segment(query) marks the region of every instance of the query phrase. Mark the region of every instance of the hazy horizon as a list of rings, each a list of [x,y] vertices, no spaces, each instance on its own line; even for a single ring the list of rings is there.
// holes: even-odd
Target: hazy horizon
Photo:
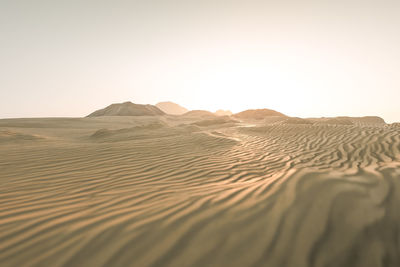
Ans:
[[[164,101],[172,101],[190,110],[199,109],[211,110],[228,109],[235,113],[248,109],[269,108],[296,117],[361,116],[380,116],[387,122],[400,121],[398,102],[400,94],[400,37],[398,33],[400,26],[400,3],[396,1],[282,1],[278,2],[250,1],[122,1],[6,1],[0,2],[0,69],[2,73],[0,77],[0,118],[37,117],[83,117],[96,110],[114,103],[129,101],[140,104],[154,104]]]

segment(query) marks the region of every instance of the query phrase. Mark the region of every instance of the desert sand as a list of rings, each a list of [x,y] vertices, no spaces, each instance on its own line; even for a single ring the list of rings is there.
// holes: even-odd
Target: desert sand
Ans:
[[[258,266],[285,267],[330,266],[355,267],[400,266],[400,211],[400,127],[371,119],[343,118],[317,119],[290,118],[267,110],[271,116],[260,119],[261,115],[254,111],[231,117],[216,117],[199,110],[182,116],[161,115],[143,116],[108,116],[77,118],[5,119],[0,121],[0,266]],[[159,113],[152,108],[145,108],[145,112]]]

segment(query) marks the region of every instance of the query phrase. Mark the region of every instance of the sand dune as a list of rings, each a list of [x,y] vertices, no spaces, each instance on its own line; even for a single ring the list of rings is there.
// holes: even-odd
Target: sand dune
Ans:
[[[322,118],[316,119],[315,118],[314,123],[318,124],[335,125],[353,125],[354,123],[350,118],[342,117],[335,117],[333,118]]]
[[[220,125],[225,124],[238,123],[238,121],[233,119],[228,116],[219,116],[221,117],[210,119],[202,120],[191,123],[198,126],[209,126]]]
[[[161,110],[167,114],[177,115],[181,115],[189,111],[185,108],[175,103],[171,102],[160,102],[156,104],[156,108],[157,107]]]
[[[268,109],[249,109],[251,110],[247,110],[234,114],[233,116],[236,118],[246,120],[259,120],[264,119],[267,117],[286,117],[286,115],[276,111]]]
[[[164,115],[165,113],[155,106],[151,105],[147,105],[135,104],[131,102],[123,102],[125,103],[113,104],[103,109],[98,110],[88,115],[88,117],[107,116],[151,116]]]
[[[193,110],[188,112],[182,115],[186,117],[201,118],[214,118],[217,116],[211,112],[204,110]]]
[[[217,110],[214,114],[218,116],[231,116],[233,113],[232,112],[228,110],[224,110],[220,109],[221,110]]]
[[[17,132],[6,130],[0,130],[0,142],[6,142],[4,143],[12,142],[31,141],[40,140],[44,139],[43,137],[35,135],[29,134],[25,134]]]
[[[311,121],[317,124],[334,124],[349,125],[370,126],[382,126],[386,124],[384,120],[381,118],[376,116],[354,117],[345,117],[341,117],[319,118],[311,118],[306,120]]]
[[[385,121],[381,118],[377,116],[366,116],[364,117],[347,117],[351,120],[357,123],[366,124],[385,124]]]
[[[0,120],[0,130],[34,136],[39,133],[51,137],[28,145],[10,142],[1,142],[0,157],[0,266],[284,266],[290,267],[327,266],[361,267],[378,266],[400,266],[399,228],[400,216],[397,205],[400,200],[400,128],[381,125],[310,124],[300,119],[278,122],[251,124],[213,124],[211,128],[197,125],[203,118],[189,119],[183,115],[181,121],[167,116],[151,117],[101,117],[78,119],[64,119]],[[21,127],[31,122],[31,127]]]
[[[309,120],[301,118],[294,117],[291,117],[287,118],[277,121],[283,124],[313,124],[313,122]]]

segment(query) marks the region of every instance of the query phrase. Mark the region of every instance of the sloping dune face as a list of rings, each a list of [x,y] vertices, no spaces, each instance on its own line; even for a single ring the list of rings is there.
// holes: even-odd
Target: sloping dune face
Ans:
[[[43,139],[39,136],[32,135],[28,134],[24,134],[7,130],[0,130],[0,143],[4,143],[19,142],[36,140],[40,140]]]
[[[51,141],[31,142],[27,146],[13,143],[3,144],[0,151],[0,266],[281,266],[294,267],[323,266],[367,267],[372,266],[400,266],[400,215],[398,208],[400,197],[400,131],[398,127],[365,127],[354,125],[319,125],[296,123],[279,123],[256,125],[229,124],[220,128],[195,127],[191,124],[176,126],[154,125],[116,129],[109,120],[101,122],[102,128],[115,130],[100,130],[98,118],[86,118],[84,123],[61,130],[29,128],[23,131],[41,132],[53,135]],[[143,131],[148,131],[147,137],[141,138]]]
[[[185,108],[175,103],[171,102],[160,102],[156,104],[156,108],[157,107],[164,112],[168,114],[176,115],[180,115],[185,113],[189,111]]]
[[[232,112],[228,110],[224,110],[220,109],[221,110],[217,110],[214,114],[218,116],[231,116],[233,113]]]
[[[183,114],[183,116],[188,117],[203,117],[214,118],[218,115],[216,115],[208,111],[202,110],[193,110],[188,112],[187,112]]]

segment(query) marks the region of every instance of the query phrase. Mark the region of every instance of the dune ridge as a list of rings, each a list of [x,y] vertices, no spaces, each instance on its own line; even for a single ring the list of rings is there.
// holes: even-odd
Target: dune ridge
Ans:
[[[161,110],[167,114],[177,115],[181,115],[189,111],[185,108],[175,103],[168,101],[166,102],[160,102],[155,105],[157,107]]]
[[[214,118],[218,116],[209,111],[203,110],[192,110],[183,114],[182,116],[187,117],[195,117],[210,118]]]
[[[268,109],[250,109],[234,114],[233,113],[233,117],[240,119],[248,119],[259,120],[263,119],[267,117],[287,117],[287,116],[281,113],[274,110]]]
[[[215,115],[220,116],[230,116],[234,114],[229,110],[224,110],[220,109],[215,112],[214,113]]]
[[[135,103],[129,102],[120,103],[116,104],[112,104],[107,107],[103,109],[98,110],[88,115],[88,117],[109,116],[151,116],[164,115],[165,113],[155,106],[151,105],[133,104]]]

